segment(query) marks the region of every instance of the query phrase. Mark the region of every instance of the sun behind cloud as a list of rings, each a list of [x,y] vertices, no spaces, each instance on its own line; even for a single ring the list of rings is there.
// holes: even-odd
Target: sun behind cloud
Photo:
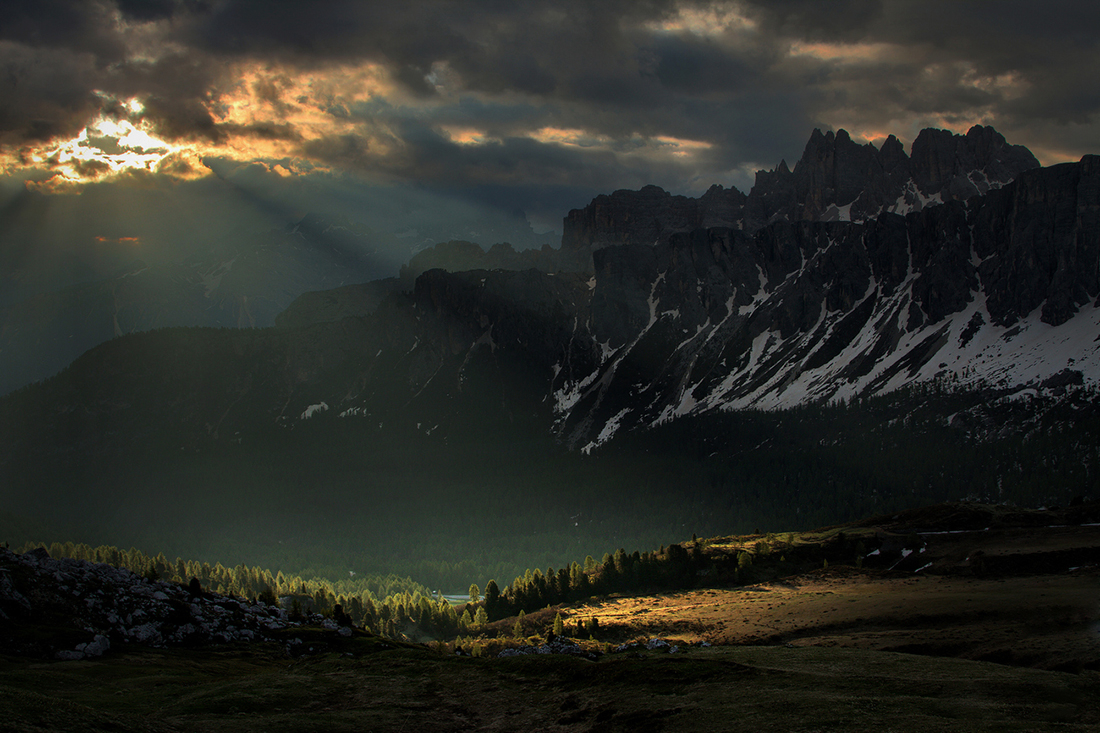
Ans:
[[[0,172],[32,174],[27,187],[50,193],[78,193],[84,185],[125,177],[138,178],[152,174],[187,180],[213,174],[202,160],[211,157],[262,164],[284,177],[300,172],[327,169],[324,159],[313,154],[326,140],[363,139],[375,158],[392,154],[399,145],[393,135],[382,126],[354,113],[356,106],[394,92],[385,70],[376,64],[344,64],[303,71],[275,64],[241,63],[229,76],[233,82],[209,90],[203,104],[213,123],[213,134],[170,137],[159,132],[158,120],[138,97],[122,98],[97,90],[100,110],[73,138],[42,142],[16,149],[0,150]]]
[[[198,152],[185,144],[173,143],[158,136],[154,125],[143,117],[144,106],[138,98],[119,100],[102,93],[96,95],[110,102],[111,112],[100,112],[72,138],[60,141],[50,141],[14,152],[10,151],[0,158],[0,164],[8,174],[20,169],[45,172],[45,177],[28,180],[27,186],[45,192],[75,192],[86,184],[128,176],[169,172],[176,178],[192,178],[202,175]]]

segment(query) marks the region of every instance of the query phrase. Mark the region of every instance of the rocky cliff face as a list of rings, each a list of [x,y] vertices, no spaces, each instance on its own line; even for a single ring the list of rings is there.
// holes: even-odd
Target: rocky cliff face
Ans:
[[[715,185],[698,199],[672,195],[657,186],[649,185],[638,191],[620,190],[608,195],[597,196],[585,209],[571,210],[565,219],[562,246],[563,253],[582,251],[590,252],[607,246],[631,243],[655,244],[667,239],[670,233],[714,226],[737,227],[742,217],[746,196],[735,188],[726,189]]]
[[[1005,185],[1020,173],[1040,166],[1025,147],[1009,145],[992,127],[975,126],[964,136],[941,130],[924,129],[913,143],[911,156],[907,156],[900,141],[891,134],[880,147],[856,144],[845,131],[823,133],[815,129],[793,171],[783,162],[773,171],[759,171],[753,188],[747,196],[736,190],[714,187],[698,199],[671,195],[655,186],[598,197],[585,208],[571,211],[564,221],[562,251],[593,251],[609,245],[665,242],[673,233],[722,226],[753,232],[775,221],[864,221],[886,211],[905,214],[935,203],[963,200]]]
[[[754,233],[722,228],[674,234],[657,246],[637,244],[608,247],[595,253],[596,284],[591,307],[592,339],[603,345],[606,356],[596,372],[557,393],[560,433],[573,446],[591,445],[620,429],[639,428],[714,409],[769,408],[882,393],[910,383],[939,379],[977,387],[987,383],[1033,387],[1058,375],[1075,380],[1100,381],[1100,354],[1094,338],[1100,331],[1100,226],[1100,157],[1088,156],[1082,162],[1022,173],[1015,182],[964,203],[956,201],[903,216],[887,213],[865,222],[776,222]]]

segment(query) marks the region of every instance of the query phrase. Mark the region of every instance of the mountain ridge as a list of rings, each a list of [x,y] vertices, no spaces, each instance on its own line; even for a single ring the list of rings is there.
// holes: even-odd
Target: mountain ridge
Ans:
[[[1016,181],[966,203],[952,202],[905,216],[886,213],[865,223],[778,222],[749,236],[740,230],[715,228],[671,235],[666,243],[616,245],[595,251],[594,341],[608,344],[616,356],[587,380],[584,397],[600,405],[603,427],[642,412],[646,425],[702,409],[794,406],[805,402],[879,394],[910,382],[949,377],[976,387],[981,381],[1038,383],[1068,369],[1092,384],[1100,377],[1100,356],[1088,335],[1100,331],[1097,272],[1100,268],[1100,157],[1087,155],[1082,162],[1022,173]],[[647,350],[646,360],[659,359],[667,379],[663,389],[635,379],[615,388],[616,371],[634,349]],[[644,410],[628,395],[657,394]],[[1027,351],[1007,346],[1013,340],[1032,341]],[[607,407],[608,396],[615,391],[623,395]],[[1079,318],[1075,329],[1056,330]]]
[[[906,214],[936,203],[965,200],[1005,185],[1021,172],[1039,167],[1039,163],[1026,147],[1011,145],[993,127],[973,126],[964,136],[932,128],[922,130],[912,144],[912,156],[907,156],[900,141],[891,134],[880,147],[856,144],[845,130],[824,133],[815,128],[793,172],[783,160],[774,170],[757,172],[754,185],[747,195],[734,188],[712,187],[698,199],[672,195],[653,185],[637,191],[622,190],[595,198],[587,207],[570,211],[563,223],[562,251],[593,250],[613,244],[660,242],[677,232],[722,226],[754,232],[777,220],[864,221],[885,212]]]

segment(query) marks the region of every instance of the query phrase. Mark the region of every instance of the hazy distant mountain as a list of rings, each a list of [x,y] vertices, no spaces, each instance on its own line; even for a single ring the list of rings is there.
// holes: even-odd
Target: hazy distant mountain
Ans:
[[[377,254],[401,246],[390,238],[350,224],[335,224],[315,215],[309,215],[283,229],[259,234],[175,262],[150,264],[132,259],[109,276],[34,295],[0,308],[0,394],[57,372],[89,348],[123,334],[173,326],[267,327],[299,294],[373,280],[389,273],[391,266]]]

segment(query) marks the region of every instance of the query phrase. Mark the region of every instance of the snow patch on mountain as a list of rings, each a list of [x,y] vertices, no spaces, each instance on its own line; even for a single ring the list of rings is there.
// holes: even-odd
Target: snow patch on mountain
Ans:
[[[205,297],[210,298],[219,287],[223,278],[232,268],[237,258],[232,259],[221,263],[208,271],[199,273],[200,278],[205,290]]]
[[[938,192],[929,196],[921,192],[914,180],[910,179],[895,203],[884,210],[888,212],[902,215],[921,210],[927,207],[943,203],[942,195]]]
[[[299,419],[304,420],[310,419],[311,417],[319,412],[328,411],[329,407],[326,402],[321,402],[321,403],[310,405],[300,415]]]
[[[629,408],[624,408],[605,423],[597,437],[592,441],[582,448],[582,452],[587,455],[595,448],[610,440],[619,429],[623,420],[632,410]]]

